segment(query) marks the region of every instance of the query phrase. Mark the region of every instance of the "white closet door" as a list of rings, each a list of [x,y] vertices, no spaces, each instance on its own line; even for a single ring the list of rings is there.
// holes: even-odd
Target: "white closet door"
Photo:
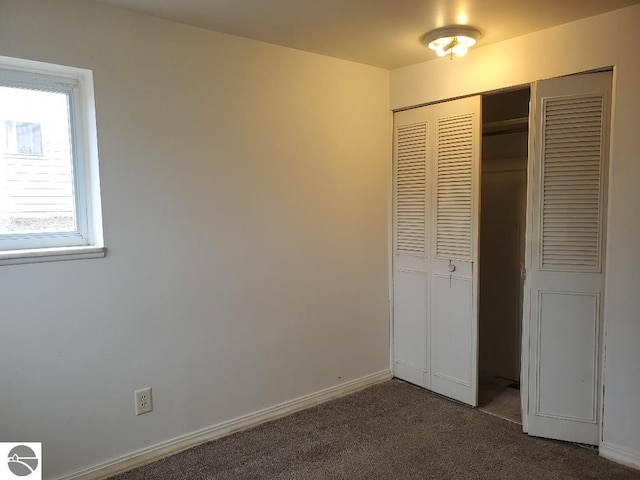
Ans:
[[[428,242],[427,229],[430,205],[427,171],[429,148],[429,116],[428,106],[417,109],[396,113],[394,117],[394,262],[394,376],[429,389],[429,376],[427,351],[428,321],[427,309],[428,279]]]
[[[394,372],[395,376],[474,406],[477,402],[478,288],[477,250],[478,237],[481,97],[477,96],[397,113],[394,117],[394,233]]]
[[[431,390],[473,406],[477,405],[478,347],[478,262],[479,191],[481,140],[481,96],[475,96],[432,106],[433,123],[432,202],[430,284],[430,338]]]
[[[523,371],[529,377],[526,412],[528,434],[595,445],[599,443],[602,390],[600,381],[604,279],[604,244],[611,74],[607,72],[572,76],[539,82],[533,90],[532,105],[535,120],[532,161],[530,167],[530,198],[533,202],[527,246],[529,262],[525,291],[525,318],[529,318],[528,333],[529,362]]]

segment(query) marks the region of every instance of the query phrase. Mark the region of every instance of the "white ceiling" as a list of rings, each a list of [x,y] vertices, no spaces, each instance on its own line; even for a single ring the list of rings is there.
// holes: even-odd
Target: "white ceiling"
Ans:
[[[395,68],[435,58],[434,54],[420,43],[420,37],[429,30],[451,24],[461,23],[475,26],[484,33],[478,45],[484,45],[635,4],[640,0],[97,0],[102,2],[123,7],[156,16],[208,29],[385,68]]]

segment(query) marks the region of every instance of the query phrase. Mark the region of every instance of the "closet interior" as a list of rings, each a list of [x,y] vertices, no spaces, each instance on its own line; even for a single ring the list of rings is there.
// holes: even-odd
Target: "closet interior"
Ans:
[[[524,264],[527,187],[528,136],[530,91],[529,87],[521,89],[484,95],[482,99],[482,153],[479,262],[480,266],[479,297],[479,408],[516,422],[521,422],[520,381],[522,326],[523,279]]]

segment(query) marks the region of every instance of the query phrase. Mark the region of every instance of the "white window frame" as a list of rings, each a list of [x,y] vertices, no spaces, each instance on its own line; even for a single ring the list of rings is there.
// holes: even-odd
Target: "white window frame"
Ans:
[[[24,234],[0,234],[0,265],[102,257],[105,253],[103,238],[98,167],[97,140],[92,72],[88,70],[6,57],[0,57],[0,86],[20,88],[68,94],[70,125],[74,199],[77,230],[73,232],[43,232]]]

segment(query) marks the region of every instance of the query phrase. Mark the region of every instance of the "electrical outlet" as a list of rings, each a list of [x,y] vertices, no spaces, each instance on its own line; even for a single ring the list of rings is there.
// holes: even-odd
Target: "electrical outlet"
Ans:
[[[136,415],[139,415],[151,412],[153,410],[152,399],[152,393],[151,386],[143,389],[137,390],[135,392],[135,411]]]

